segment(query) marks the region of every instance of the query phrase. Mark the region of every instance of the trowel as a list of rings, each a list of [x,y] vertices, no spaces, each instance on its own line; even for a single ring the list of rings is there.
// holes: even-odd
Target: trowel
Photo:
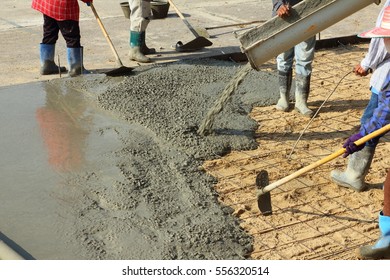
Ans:
[[[258,208],[263,215],[272,215],[272,208],[270,191],[294,179],[307,172],[312,170],[317,167],[330,161],[345,153],[347,149],[343,148],[326,157],[307,166],[271,184],[268,184],[268,174],[266,170],[261,170],[257,176],[256,179]],[[389,124],[373,132],[354,142],[355,146],[359,146],[364,144],[368,141],[374,138],[381,136],[389,131],[390,131],[390,124]]]

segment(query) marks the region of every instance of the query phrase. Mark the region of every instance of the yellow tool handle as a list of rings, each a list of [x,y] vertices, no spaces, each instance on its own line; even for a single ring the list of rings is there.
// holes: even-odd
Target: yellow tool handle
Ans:
[[[100,27],[104,35],[112,50],[115,56],[116,60],[119,65],[119,66],[123,66],[123,63],[122,63],[116,50],[107,32],[92,2],[89,3],[89,4]]]
[[[339,150],[322,159],[296,171],[288,176],[281,179],[261,189],[259,189],[257,194],[258,196],[270,191],[290,181],[311,170],[319,166],[328,162],[345,153],[347,149],[343,148]],[[369,134],[354,142],[358,146],[359,146],[374,138],[386,133],[390,130],[390,124],[389,124]]]

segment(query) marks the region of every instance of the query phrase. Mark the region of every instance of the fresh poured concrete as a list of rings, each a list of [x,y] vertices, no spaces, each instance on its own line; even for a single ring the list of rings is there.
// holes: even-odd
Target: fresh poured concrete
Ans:
[[[275,101],[271,89],[276,87],[276,79],[272,73],[252,71],[217,118],[213,127],[214,133],[205,138],[195,133],[200,122],[231,78],[243,66],[236,63],[206,59],[167,64],[156,67],[138,67],[131,76],[120,78],[109,78],[103,75],[88,75],[74,79],[59,79],[46,82],[2,88],[0,92],[2,111],[6,117],[1,119],[4,135],[1,140],[2,155],[1,162],[2,194],[0,198],[2,234],[17,245],[25,257],[41,259],[243,259],[251,249],[251,239],[239,226],[230,209],[218,204],[213,186],[217,182],[200,167],[206,159],[215,158],[231,150],[250,149],[257,147],[252,134],[258,125],[247,116],[254,104],[268,104]]]

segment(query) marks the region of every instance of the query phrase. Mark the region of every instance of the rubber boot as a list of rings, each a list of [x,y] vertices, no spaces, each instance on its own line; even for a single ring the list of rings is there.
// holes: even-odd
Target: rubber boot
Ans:
[[[379,227],[381,234],[380,238],[379,238],[374,245],[370,245],[364,246],[359,249],[359,254],[361,259],[390,259],[390,216],[384,216],[381,211],[379,214]]]
[[[60,67],[60,68],[56,65],[54,61],[55,51],[55,44],[42,44],[41,42],[40,47],[40,66],[41,64],[40,73],[41,75],[45,75],[58,74],[61,70],[61,73],[65,72],[68,70],[64,67]]]
[[[89,74],[90,72],[85,69],[83,65],[83,47],[79,47],[81,48],[67,48],[67,54],[69,69],[68,76],[73,77],[78,76],[82,74]]]
[[[331,173],[331,178],[337,185],[349,188],[359,192],[366,190],[367,186],[364,180],[367,174],[372,162],[375,150],[375,147],[365,146],[362,150],[356,152],[351,155],[346,170],[342,172],[338,170],[333,170]]]
[[[291,88],[292,78],[292,70],[290,70],[290,71],[286,73],[281,71],[279,71],[279,89],[280,97],[275,107],[278,110],[283,111],[285,112],[289,110],[289,97]]]
[[[140,32],[141,40],[141,51],[144,55],[155,54],[156,52],[155,48],[148,48],[146,45],[146,35],[145,30],[144,32]]]
[[[130,60],[138,61],[139,62],[143,63],[147,63],[151,62],[151,59],[147,57],[143,54],[141,50],[142,44],[142,39],[141,32],[130,31],[130,47],[129,56]]]
[[[311,76],[305,76],[298,74],[296,76],[296,80],[295,101],[295,109],[303,115],[310,118],[314,115],[313,111],[307,107],[307,100],[309,95],[310,89],[310,82]]]

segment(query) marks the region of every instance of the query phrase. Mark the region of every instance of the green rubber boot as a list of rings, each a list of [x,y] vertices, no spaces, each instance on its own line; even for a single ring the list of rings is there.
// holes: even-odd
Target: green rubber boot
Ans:
[[[143,44],[141,32],[130,31],[130,44],[129,59],[143,63],[150,63],[151,59],[145,56],[145,55],[142,51],[142,44]]]

